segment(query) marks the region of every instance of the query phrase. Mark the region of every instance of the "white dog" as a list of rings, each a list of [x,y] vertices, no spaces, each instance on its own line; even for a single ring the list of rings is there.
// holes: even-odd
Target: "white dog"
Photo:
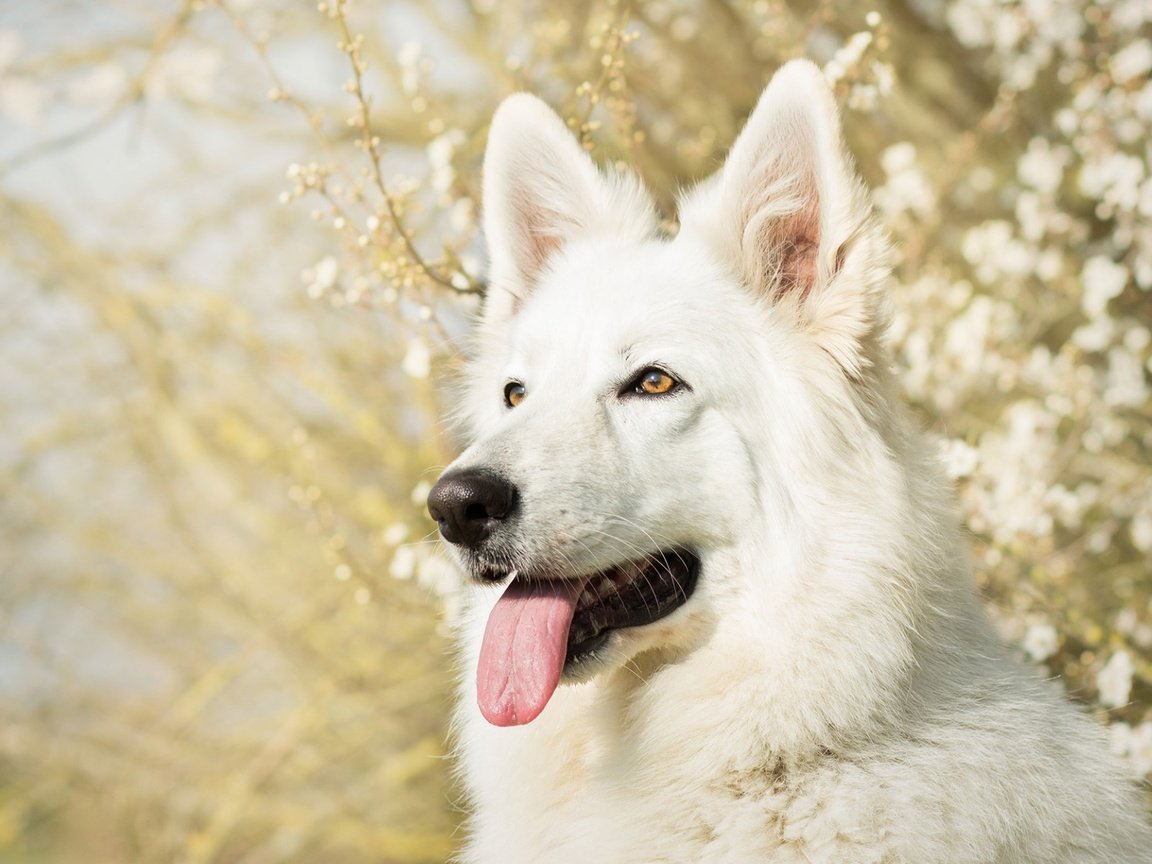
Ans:
[[[471,864],[602,862],[888,862],[965,864],[1152,862],[1152,837],[1135,790],[1107,751],[1101,729],[1001,647],[976,598],[964,539],[935,456],[897,401],[884,343],[886,247],[843,147],[833,100],[816,66],[798,60],[783,67],[768,86],[719,174],[684,201],[676,239],[661,237],[652,203],[633,179],[601,174],[555,114],[531,95],[510,96],[494,118],[484,171],[485,227],[491,251],[491,279],[465,406],[472,443],[431,491],[429,509],[476,584],[463,637],[465,676],[457,720],[463,780],[475,812],[462,860]]]

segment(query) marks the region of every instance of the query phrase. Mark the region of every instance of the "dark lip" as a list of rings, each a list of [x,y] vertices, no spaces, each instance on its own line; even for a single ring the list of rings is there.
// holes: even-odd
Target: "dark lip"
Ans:
[[[639,562],[631,562],[597,573],[586,581],[596,598],[591,605],[581,603],[573,617],[569,631],[565,669],[566,673],[596,653],[616,630],[645,626],[665,617],[684,605],[694,592],[701,567],[700,557],[687,547],[658,552]],[[635,566],[643,566],[641,574],[623,586],[602,596],[595,592],[596,584]]]
[[[472,564],[472,577],[476,580],[482,583],[492,584],[500,582],[507,578],[509,574],[514,568],[506,565],[500,565],[484,563]]]
[[[474,581],[485,584],[496,584],[503,581],[518,570],[509,557],[478,552],[471,552],[464,557],[464,563],[468,574]]]

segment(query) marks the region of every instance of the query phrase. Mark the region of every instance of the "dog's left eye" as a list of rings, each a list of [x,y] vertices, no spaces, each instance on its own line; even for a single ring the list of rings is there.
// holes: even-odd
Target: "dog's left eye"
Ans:
[[[655,367],[649,367],[642,371],[629,385],[626,392],[642,395],[656,396],[669,394],[683,385],[665,371]]]
[[[520,404],[526,394],[525,386],[521,383],[516,381],[511,381],[506,384],[504,390],[504,397],[505,405],[509,408],[513,408]]]

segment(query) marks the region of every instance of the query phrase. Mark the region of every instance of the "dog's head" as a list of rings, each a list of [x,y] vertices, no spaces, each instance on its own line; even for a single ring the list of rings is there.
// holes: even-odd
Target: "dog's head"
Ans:
[[[484,170],[484,223],[491,254],[491,277],[465,404],[472,443],[432,489],[428,508],[477,581],[511,582],[489,615],[479,661],[478,690],[484,716],[501,725],[529,722],[541,711],[561,678],[579,679],[628,662],[646,650],[691,651],[723,615],[771,603],[772,590],[736,582],[732,574],[773,562],[781,574],[822,552],[827,502],[848,491],[860,498],[859,461],[872,458],[858,443],[877,403],[871,381],[877,375],[883,251],[842,146],[835,104],[817,67],[797,60],[781,69],[766,90],[719,173],[686,198],[676,239],[659,237],[653,204],[634,178],[600,173],[559,118],[536,98],[521,94],[504,101],[493,121]]]

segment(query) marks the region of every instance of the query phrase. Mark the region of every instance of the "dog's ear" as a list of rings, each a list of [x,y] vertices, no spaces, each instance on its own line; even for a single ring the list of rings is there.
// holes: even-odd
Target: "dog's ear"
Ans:
[[[579,238],[600,235],[639,240],[652,235],[658,222],[651,199],[636,178],[623,175],[603,176],[561,119],[544,102],[524,92],[508,97],[499,107],[492,122],[483,171],[484,228],[490,255],[490,286],[483,319],[488,328],[510,317],[566,244]]]
[[[876,326],[879,286],[886,259],[883,245],[871,229],[870,212],[842,141],[836,104],[819,68],[807,61],[797,60],[785,64],[773,77],[734,144],[720,172],[682,207],[682,228],[707,239],[747,285],[773,303],[793,310],[800,322],[848,372],[855,374],[868,362],[861,342]]]

